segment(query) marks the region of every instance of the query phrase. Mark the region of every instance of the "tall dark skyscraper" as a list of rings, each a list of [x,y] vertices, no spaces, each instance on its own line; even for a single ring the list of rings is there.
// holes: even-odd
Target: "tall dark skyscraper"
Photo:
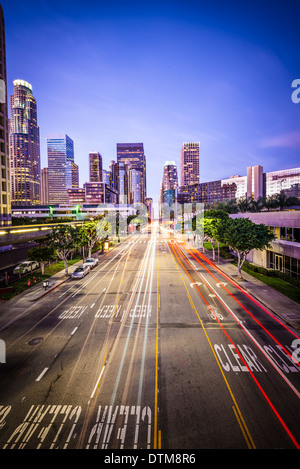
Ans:
[[[0,173],[1,182],[0,187],[0,226],[3,226],[11,224],[11,196],[9,154],[9,126],[8,119],[7,96],[7,83],[6,60],[5,28],[4,17],[2,8],[0,4],[0,166],[1,164]]]
[[[180,157],[180,185],[182,186],[200,183],[200,143],[184,143],[181,150]]]
[[[141,194],[137,196],[138,200],[145,204],[146,200],[146,158],[144,152],[144,148],[143,143],[117,143],[117,162],[126,164],[129,170],[132,169],[140,172],[140,182],[137,186],[140,187]],[[129,188],[128,192],[129,194],[135,192],[135,189]],[[138,177],[135,171],[134,177],[134,181],[137,181]],[[130,200],[127,202],[131,203]]]
[[[175,161],[166,161],[163,172],[163,176],[161,184],[161,188],[160,199],[161,204],[166,203],[171,206],[175,203],[177,199],[178,179],[177,167]]]
[[[78,186],[78,168],[74,161],[74,141],[67,135],[63,136],[48,138],[47,142],[48,162],[48,173],[49,195],[49,204],[68,204],[68,189]]]
[[[40,181],[41,177],[40,160],[40,145],[39,128],[37,124],[37,104],[32,92],[32,88],[31,84],[23,80],[14,80],[14,93],[10,99],[11,107],[10,130],[9,140],[10,140],[10,158],[11,180],[12,205],[35,205],[40,203]]]
[[[102,157],[100,153],[98,152],[90,152],[89,155],[89,181],[92,182],[102,182],[103,178],[102,173],[103,170],[102,165]]]

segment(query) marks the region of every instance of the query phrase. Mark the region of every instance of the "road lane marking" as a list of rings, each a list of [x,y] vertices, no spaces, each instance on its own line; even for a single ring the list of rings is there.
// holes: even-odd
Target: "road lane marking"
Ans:
[[[297,449],[300,449],[300,445],[278,412],[268,396],[258,381],[255,377],[250,369],[248,370],[252,378],[256,384],[260,391],[263,396],[273,412],[291,440]],[[244,360],[244,358],[240,354],[233,342],[224,328],[220,322],[218,321],[224,333],[229,340],[235,348],[240,358],[249,369],[248,365]],[[179,262],[189,278],[192,279],[191,275],[188,272],[185,268],[174,250],[174,252]],[[203,299],[206,304],[205,299],[198,288],[196,287],[200,295]],[[220,363],[218,362],[219,367],[225,379],[226,379],[222,369]],[[203,329],[208,340],[209,339],[203,324]],[[197,313],[199,320],[201,320],[196,309],[195,310]],[[226,303],[223,301],[224,305]],[[224,286],[222,287],[227,289]],[[214,354],[213,347],[212,349]],[[183,279],[181,275],[182,281]],[[294,391],[298,392],[297,390]],[[285,380],[285,376],[284,377]]]
[[[187,294],[189,300],[192,308],[195,312],[201,324],[207,340],[217,363],[220,371],[228,390],[232,400],[233,400],[236,409],[237,409],[240,416],[242,415],[233,393],[229,384],[227,380],[223,370],[216,354],[209,338],[203,323],[195,306],[187,287],[182,275],[181,271],[179,269],[178,264],[175,260],[173,255],[173,257],[177,269],[180,275],[182,281],[185,287]],[[252,448],[255,449],[255,445],[246,424],[244,427],[248,438],[252,445]],[[182,264],[174,249],[174,253],[181,265]],[[187,275],[191,278],[191,277],[187,272],[183,266],[182,267],[186,271]],[[199,292],[197,285],[196,287]],[[246,444],[247,442],[248,440],[246,440]]]
[[[45,374],[48,370],[50,368],[46,367],[40,374],[36,380],[36,381],[40,381]]]

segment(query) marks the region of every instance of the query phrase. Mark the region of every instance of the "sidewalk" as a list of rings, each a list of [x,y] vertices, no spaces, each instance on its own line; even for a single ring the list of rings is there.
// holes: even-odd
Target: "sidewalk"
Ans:
[[[0,330],[26,314],[27,309],[31,308],[39,300],[64,283],[71,280],[70,279],[73,272],[77,266],[82,265],[83,261],[82,259],[68,267],[68,275],[65,274],[65,268],[47,279],[49,283],[46,289],[43,286],[43,282],[40,282],[17,295],[11,299],[6,301],[0,301]],[[116,246],[114,246],[105,251],[107,252],[111,251]],[[96,255],[100,256],[99,251]],[[94,253],[91,257],[95,257]]]
[[[247,292],[250,294],[263,305],[285,322],[296,329],[300,330],[300,304],[297,303],[244,271],[242,273],[242,279],[238,279],[238,271],[237,266],[221,258],[219,263],[216,255],[216,259],[214,262],[217,267]],[[205,250],[205,256],[212,260],[212,252]],[[198,251],[202,253],[202,249]]]

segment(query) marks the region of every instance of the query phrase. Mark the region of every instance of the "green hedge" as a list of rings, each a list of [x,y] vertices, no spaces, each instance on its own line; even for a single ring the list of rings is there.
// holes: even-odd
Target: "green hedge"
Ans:
[[[290,276],[289,275],[279,271],[265,268],[260,266],[257,266],[248,262],[249,261],[245,261],[243,265],[243,267],[244,267],[251,271],[263,274],[263,275],[271,277],[276,277],[281,279],[295,286],[300,287],[300,280]]]

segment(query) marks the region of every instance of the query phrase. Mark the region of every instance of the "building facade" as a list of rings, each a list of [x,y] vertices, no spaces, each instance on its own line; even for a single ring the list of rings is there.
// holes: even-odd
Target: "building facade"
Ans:
[[[85,194],[85,204],[112,204],[114,205],[118,203],[117,191],[110,186],[102,182],[88,182],[84,184]]]
[[[102,182],[102,170],[103,172],[102,165],[102,157],[100,153],[98,152],[90,152],[89,155],[89,181],[92,182]]]
[[[200,143],[183,143],[180,154],[180,185],[183,186],[200,183]]]
[[[126,164],[128,168],[139,171],[141,173],[140,178],[141,178],[140,187],[141,192],[138,198],[141,202],[145,204],[146,198],[146,159],[144,151],[144,147],[143,143],[117,143],[117,163],[121,163]],[[130,189],[126,191],[130,193]]]
[[[47,143],[48,165],[49,196],[49,204],[61,204],[68,203],[68,195],[67,190],[73,187],[77,180],[76,169],[74,165],[74,141],[67,135],[63,136],[48,138]]]
[[[292,188],[300,184],[300,166],[295,168],[288,169],[282,170],[269,172],[265,173],[264,177],[265,195],[267,196],[271,196],[282,191],[286,192],[287,190],[289,193]]]
[[[9,124],[8,117],[7,94],[7,82],[6,59],[5,25],[2,7],[0,4],[0,167],[0,176],[1,180],[0,185],[0,226],[6,226],[11,224],[11,186],[10,175],[9,152]]]
[[[263,173],[263,167],[259,165],[256,165],[251,167],[247,167],[247,176],[234,176],[222,180],[222,186],[230,184],[235,184],[236,188],[236,199],[247,197],[257,200],[260,197],[269,197],[278,194],[282,191],[288,196],[300,197],[300,193],[299,189],[300,183],[300,167],[274,171]]]
[[[233,218],[248,218],[253,222],[257,224],[261,223],[267,226],[274,235],[276,239],[270,243],[269,247],[264,250],[252,250],[247,257],[248,261],[260,266],[282,272],[290,276],[300,279],[300,216],[299,211],[289,210],[281,211],[252,213],[242,213],[229,215]]]
[[[11,180],[11,200],[13,205],[36,205],[40,203],[40,145],[39,128],[37,124],[37,104],[32,92],[32,88],[31,84],[23,80],[14,80],[14,93],[10,98],[11,110],[9,144]]]
[[[222,180],[216,180],[197,184],[193,184],[184,186],[180,186],[178,192],[178,203],[188,203],[197,202],[206,204],[210,204],[216,202],[221,202],[225,200],[230,200],[235,198],[236,188],[234,184],[222,184]]]
[[[42,205],[46,205],[49,204],[49,187],[48,172],[48,168],[43,168],[41,171],[41,203]]]

